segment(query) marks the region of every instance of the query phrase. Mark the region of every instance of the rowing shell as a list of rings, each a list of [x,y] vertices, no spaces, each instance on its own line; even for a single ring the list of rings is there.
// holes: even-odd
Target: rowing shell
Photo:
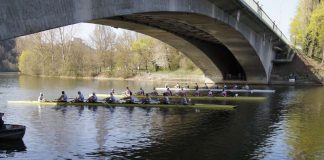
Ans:
[[[247,89],[226,89],[226,91],[241,93],[275,93],[275,90],[270,90],[254,89],[249,89],[251,90]],[[222,89],[199,89],[199,91],[207,91],[211,90],[213,92],[221,92],[224,90]],[[169,88],[170,90],[175,91],[179,91],[182,89],[178,88]],[[184,89],[182,90],[189,91],[195,91],[195,89],[182,88]],[[166,88],[156,88],[156,90],[166,91]]]
[[[248,96],[229,97],[224,97],[216,96],[212,97],[204,96],[188,96],[186,97],[192,100],[210,100],[227,101],[262,101],[266,100],[266,97]],[[96,94],[98,98],[99,97],[108,97],[111,95],[105,94]],[[169,98],[174,99],[179,99],[182,97],[178,96],[169,96]],[[158,98],[160,99],[164,97],[162,96],[149,96],[152,98]],[[115,97],[121,98],[126,97],[123,95],[115,95]],[[145,98],[145,96],[136,96],[134,97],[141,98]]]
[[[198,104],[190,105],[170,104],[169,105],[163,104],[119,104],[101,103],[102,102],[94,103],[85,103],[87,102],[81,103],[61,102],[47,102],[29,101],[8,101],[8,104],[23,104],[48,105],[52,105],[75,106],[105,106],[109,107],[111,106],[130,107],[149,107],[168,108],[192,108],[207,109],[226,110],[231,110],[235,108],[237,107],[233,105],[227,105],[207,104]]]

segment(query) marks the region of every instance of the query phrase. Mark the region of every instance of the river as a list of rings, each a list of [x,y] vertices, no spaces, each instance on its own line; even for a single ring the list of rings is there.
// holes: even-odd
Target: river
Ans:
[[[324,159],[324,87],[303,87],[269,86],[277,91],[275,94],[264,94],[268,99],[264,102],[231,102],[238,105],[235,111],[184,109],[163,109],[153,108],[149,109],[133,107],[129,108],[119,107],[110,108],[106,107],[74,107],[26,105],[17,105],[7,104],[7,100],[32,100],[37,99],[39,92],[43,92],[48,99],[59,97],[61,90],[65,90],[70,97],[75,97],[78,90],[86,94],[93,92],[100,93],[106,93],[113,87],[119,92],[123,91],[127,85],[134,91],[141,85],[145,90],[150,90],[154,87],[165,85],[157,82],[139,81],[95,80],[47,78],[20,76],[16,74],[2,74],[0,76],[0,111],[5,113],[4,119],[6,123],[15,124],[21,124],[27,126],[26,134],[21,142],[0,142],[0,158],[4,158],[21,160],[26,159],[114,159],[207,159],[271,159],[275,160],[284,159]]]

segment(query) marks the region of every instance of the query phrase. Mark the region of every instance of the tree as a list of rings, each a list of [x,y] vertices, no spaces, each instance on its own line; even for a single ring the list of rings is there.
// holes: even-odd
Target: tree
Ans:
[[[321,63],[323,66],[324,62],[324,2],[320,2],[322,3],[316,8],[312,14],[310,21],[310,23],[307,29],[307,31],[312,38],[313,45],[314,49],[320,52],[321,49],[322,51],[322,59]]]
[[[133,42],[132,47],[132,51],[136,53],[140,56],[141,60],[142,63],[143,61],[145,68],[145,70],[148,71],[149,63],[152,63],[153,59],[153,52],[152,54],[153,43],[152,38],[145,36],[141,36]]]
[[[96,53],[99,54],[99,58],[101,66],[101,67],[106,68],[108,67],[111,72],[113,70],[114,60],[114,56],[116,40],[117,35],[111,27],[101,25],[97,25],[95,28],[93,35],[92,34],[91,39],[93,43],[96,50]]]

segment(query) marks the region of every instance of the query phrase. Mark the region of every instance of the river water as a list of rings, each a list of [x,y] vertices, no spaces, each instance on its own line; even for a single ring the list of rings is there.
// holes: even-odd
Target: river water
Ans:
[[[324,159],[324,87],[304,87],[270,86],[276,90],[275,94],[267,94],[268,99],[264,102],[231,102],[239,106],[235,111],[226,111],[187,109],[130,108],[118,107],[111,108],[103,107],[75,107],[24,105],[17,105],[7,104],[7,100],[32,100],[37,99],[39,92],[43,92],[48,99],[59,97],[61,90],[65,90],[70,97],[75,97],[78,90],[88,94],[94,91],[98,93],[107,93],[112,87],[121,92],[128,86],[135,91],[140,86],[149,91],[153,86],[161,86],[165,84],[142,81],[138,82],[134,81],[89,80],[29,77],[12,74],[0,74],[0,111],[5,113],[4,119],[6,123],[15,124],[20,124],[28,126],[23,141],[15,142],[0,142],[0,158],[15,159],[40,159],[167,159],[261,159]]]

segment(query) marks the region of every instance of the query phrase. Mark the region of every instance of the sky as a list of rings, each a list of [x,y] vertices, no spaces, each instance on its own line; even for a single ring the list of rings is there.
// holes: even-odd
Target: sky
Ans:
[[[256,0],[260,3],[264,11],[268,14],[271,19],[275,21],[277,25],[288,38],[290,37],[289,31],[290,27],[289,25],[293,18],[296,12],[298,4],[298,0]],[[90,41],[90,35],[93,31],[95,27],[95,24],[81,23],[77,25],[75,26],[77,29],[76,37],[83,39],[88,42]],[[117,28],[116,31],[118,32]]]

